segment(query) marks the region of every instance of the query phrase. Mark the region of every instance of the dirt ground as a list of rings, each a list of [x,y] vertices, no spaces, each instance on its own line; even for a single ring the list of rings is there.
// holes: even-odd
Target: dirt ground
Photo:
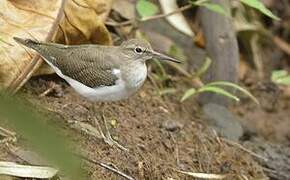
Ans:
[[[268,179],[267,174],[261,164],[250,150],[231,142],[227,142],[215,135],[202,118],[200,107],[194,99],[181,103],[179,101],[181,94],[168,95],[161,97],[157,94],[150,81],[146,82],[143,88],[135,95],[127,100],[105,105],[105,116],[110,125],[110,131],[115,139],[121,144],[128,148],[129,152],[123,151],[115,147],[111,147],[96,135],[91,134],[84,124],[95,127],[94,118],[91,108],[92,104],[79,96],[66,84],[55,76],[32,78],[22,91],[27,98],[38,106],[44,107],[53,118],[67,132],[87,155],[92,160],[96,159],[116,167],[121,171],[137,179],[191,179],[193,178],[178,172],[177,170],[206,173],[227,174],[226,179]],[[251,130],[256,132],[255,136],[274,142],[285,143],[289,138],[289,132],[287,132],[287,124],[286,107],[275,111],[269,112],[262,108],[257,110],[251,102],[245,101],[233,109],[241,116],[248,121],[243,124],[249,124]],[[85,167],[90,179],[122,179],[119,176],[95,164],[87,163]],[[7,148],[1,147],[1,159],[21,161],[11,154]],[[57,88],[44,96],[39,96],[51,87],[52,78],[55,82]],[[247,141],[251,142],[251,138],[248,137]]]
[[[236,141],[221,137],[208,122],[202,107],[198,104],[197,97],[191,98],[181,104],[180,100],[186,89],[192,86],[176,70],[172,76],[174,80],[170,85],[178,91],[160,96],[153,82],[148,79],[142,88],[133,96],[123,101],[104,104],[98,103],[94,104],[79,96],[65,82],[55,75],[40,76],[31,78],[18,93],[32,104],[54,124],[60,127],[65,135],[74,141],[77,146],[77,152],[81,152],[87,159],[104,163],[137,180],[174,180],[197,179],[183,172],[188,172],[225,175],[224,179],[233,180],[262,180],[266,179],[283,180],[290,179],[290,111],[290,89],[282,89],[269,82],[272,70],[283,69],[290,73],[289,64],[289,47],[287,56],[270,40],[261,47],[260,52],[265,77],[258,79],[259,75],[251,58],[241,58],[240,63],[246,63],[246,72],[240,65],[240,82],[260,101],[261,107],[248,99],[242,98],[240,103],[234,105],[229,112],[236,115],[243,132],[242,136]],[[163,19],[140,23],[140,31],[146,35],[156,50],[168,51],[172,44],[180,46],[183,51],[182,55],[188,57],[188,66],[184,65],[189,72],[196,70],[201,66],[206,54],[204,50],[198,49],[188,37],[177,31]],[[15,153],[14,148],[32,151],[25,145],[25,139],[16,132],[16,139],[7,139],[0,134],[0,160],[16,162],[23,164],[34,164],[34,158]],[[275,9],[278,16],[284,18],[281,24],[260,21],[275,35],[282,38],[289,37],[289,7],[287,2],[276,3],[272,0],[267,2]],[[119,175],[94,163],[83,160],[83,167],[88,178],[94,180],[109,180],[126,179]],[[105,143],[97,129],[97,121],[100,121],[102,110],[108,123],[112,137],[130,151],[125,151]],[[193,29],[200,31],[200,27],[196,27],[195,12],[191,12],[186,15]],[[127,29],[113,29],[115,33],[125,36]],[[28,179],[0,176],[0,180]],[[248,54],[246,47],[241,49],[241,56]],[[155,70],[153,64],[149,69],[149,76]],[[53,179],[65,179],[60,176]],[[97,111],[92,110],[94,105]],[[281,31],[284,27],[287,31]]]

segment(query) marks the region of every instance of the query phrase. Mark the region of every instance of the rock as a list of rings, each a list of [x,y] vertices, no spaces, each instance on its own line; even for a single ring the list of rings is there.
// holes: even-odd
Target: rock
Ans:
[[[226,107],[219,105],[211,103],[210,103],[203,106],[203,111],[209,124],[222,136],[230,140],[237,141],[243,136],[244,132],[242,127],[240,123],[240,118],[235,115],[229,111]]]
[[[170,119],[168,120],[163,121],[161,127],[168,131],[174,132],[175,131],[179,130],[183,128],[183,124],[182,124],[179,122],[175,120]]]
[[[286,179],[290,179],[290,148],[288,145],[282,144],[277,144],[270,142],[264,140],[260,138],[256,138],[254,139],[246,142],[245,141],[243,145],[252,151],[259,155],[263,157],[263,159],[257,157],[257,161],[264,167],[265,167],[265,173],[272,179],[282,180]]]

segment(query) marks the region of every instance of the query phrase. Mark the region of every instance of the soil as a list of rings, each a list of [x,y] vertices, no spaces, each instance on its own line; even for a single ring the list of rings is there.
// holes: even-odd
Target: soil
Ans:
[[[123,151],[115,147],[110,146],[97,136],[93,136],[74,124],[80,123],[89,124],[95,126],[94,119],[99,116],[93,113],[92,108],[93,104],[77,95],[68,85],[55,76],[33,78],[26,84],[21,93],[37,106],[44,107],[49,115],[56,118],[51,118],[62,127],[67,134],[72,137],[79,147],[90,159],[113,165],[123,172],[137,179],[191,179],[192,177],[177,172],[177,170],[206,173],[227,174],[227,179],[268,179],[267,174],[255,156],[233,143],[228,143],[219,138],[205,122],[199,106],[194,98],[183,103],[178,102],[182,92],[173,95],[159,96],[151,82],[147,81],[141,90],[128,100],[106,104],[104,109],[105,117],[110,127],[111,134],[118,142],[128,148],[129,152]],[[260,137],[273,142],[286,142],[290,136],[286,132],[287,117],[285,109],[268,112],[262,108],[254,111],[252,102],[245,101],[234,109],[242,118],[247,120],[242,124],[251,124],[251,132],[255,131],[256,137]],[[121,179],[121,177],[95,164],[91,164],[87,162],[85,168],[90,179]],[[11,155],[8,148],[1,147],[0,159],[15,160],[15,156]],[[52,78],[57,86],[52,92],[40,97],[43,92],[50,88]],[[104,105],[96,104],[97,109]],[[17,147],[20,143],[14,143]],[[267,117],[266,123],[263,119]]]
[[[244,84],[258,99],[261,103],[260,107],[248,99],[244,99],[238,104],[231,108],[231,112],[239,116],[239,119],[245,133],[238,143],[221,138],[208,123],[196,98],[192,98],[182,103],[180,101],[181,94],[191,85],[179,75],[174,75],[174,82],[169,83],[178,91],[160,96],[152,81],[147,80],[143,87],[135,95],[124,101],[103,104],[90,102],[76,94],[67,84],[55,75],[44,76],[32,78],[19,93],[38,108],[54,123],[61,127],[66,135],[70,137],[79,146],[78,151],[83,152],[87,158],[111,165],[120,171],[136,179],[192,179],[192,177],[177,171],[183,171],[201,173],[225,174],[227,179],[290,179],[290,143],[289,98],[276,86],[268,82],[260,82],[255,71],[248,68],[248,72],[243,79]],[[109,125],[109,129],[114,139],[127,148],[129,152],[121,150],[104,142],[96,128],[96,120],[100,122],[102,110]],[[103,168],[96,164],[84,161],[88,179],[123,179],[111,171]],[[26,149],[19,134],[17,134],[17,142],[8,142],[0,146],[0,160],[23,163],[30,163],[15,156],[9,147],[12,145]],[[268,74],[272,71],[267,69]],[[92,110],[94,105],[96,110]]]

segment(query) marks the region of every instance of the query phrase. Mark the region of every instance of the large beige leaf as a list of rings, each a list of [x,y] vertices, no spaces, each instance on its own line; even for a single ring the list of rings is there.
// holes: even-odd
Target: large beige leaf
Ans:
[[[71,0],[66,3],[64,10],[64,15],[58,28],[53,41],[66,44],[82,44],[87,43],[100,44],[104,44],[111,45],[112,43],[111,37],[107,29],[103,23],[107,16],[111,8],[112,0]]]
[[[36,39],[40,41],[54,41],[59,43],[70,44],[97,43],[95,44],[112,44],[111,37],[103,22],[106,18],[111,8],[112,0],[31,0],[1,0],[0,3],[0,88],[9,88],[12,92],[16,92],[39,68],[42,63],[42,61],[36,53],[21,46],[13,41],[12,37],[16,36],[24,38],[29,38]],[[42,70],[51,72],[48,68],[44,66],[46,68],[41,68]],[[43,73],[43,71],[38,71],[37,74]]]
[[[31,62],[31,58],[27,52],[17,44],[13,41],[12,37],[15,36],[22,37],[26,37],[36,39],[44,41],[48,36],[49,32],[52,27],[61,5],[61,0],[51,0],[51,5],[47,6],[47,0],[1,0],[0,3],[0,69],[0,88],[9,87],[13,82],[23,71],[27,65]]]

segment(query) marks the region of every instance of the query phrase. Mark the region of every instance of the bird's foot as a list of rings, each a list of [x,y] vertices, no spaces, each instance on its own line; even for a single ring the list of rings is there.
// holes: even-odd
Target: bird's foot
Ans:
[[[124,151],[130,151],[122,145],[118,143],[118,142],[113,139],[107,126],[107,124],[104,116],[102,116],[103,121],[106,131],[106,135],[104,134],[102,129],[97,119],[96,118],[95,123],[97,126],[101,136],[105,143],[106,143],[111,146],[115,146],[120,149]]]
[[[107,135],[104,139],[105,142],[111,146],[115,146],[120,149],[124,151],[130,151],[122,145],[120,144],[112,138],[109,132],[107,132]]]

